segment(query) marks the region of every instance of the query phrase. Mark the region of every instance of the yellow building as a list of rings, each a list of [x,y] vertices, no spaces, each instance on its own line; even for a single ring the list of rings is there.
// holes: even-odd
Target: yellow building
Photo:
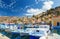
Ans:
[[[54,17],[52,18],[52,22],[53,26],[57,26],[58,23],[60,23],[60,16],[56,17]]]

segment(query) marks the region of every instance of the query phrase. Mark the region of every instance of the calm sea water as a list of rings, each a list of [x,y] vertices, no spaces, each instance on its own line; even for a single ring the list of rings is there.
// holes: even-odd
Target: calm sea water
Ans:
[[[24,36],[20,36],[20,34],[19,33],[15,33],[5,32],[4,30],[0,30],[0,33],[3,34],[4,37],[4,35],[10,38],[11,39],[29,39],[29,35]]]
[[[29,35],[24,36],[20,36],[20,34],[19,33],[13,34],[9,32],[5,32],[4,30],[0,30],[0,34],[1,33],[6,36],[10,38],[11,39],[29,39]],[[60,35],[60,30],[53,30],[53,33],[56,33]]]
[[[24,36],[20,36],[20,34],[18,33],[14,34],[7,32],[3,31],[5,30],[0,30],[0,34],[1,33],[6,36],[10,38],[11,39],[29,39],[29,35]],[[53,30],[53,33],[56,33],[60,35],[60,30]]]
[[[53,30],[53,33],[56,33],[60,35],[60,30]]]

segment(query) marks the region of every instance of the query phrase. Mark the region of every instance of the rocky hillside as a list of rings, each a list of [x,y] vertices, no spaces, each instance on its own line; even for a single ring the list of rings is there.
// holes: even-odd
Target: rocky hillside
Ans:
[[[0,16],[0,23],[22,23],[26,24],[31,23],[38,23],[42,21],[49,22],[52,20],[52,17],[56,17],[60,16],[60,5],[59,7],[53,8],[49,10],[47,10],[47,11],[42,13],[35,16],[34,15],[30,18],[29,19],[26,15],[26,17],[22,17],[21,19],[21,17],[17,17],[13,16],[13,17],[4,16]]]

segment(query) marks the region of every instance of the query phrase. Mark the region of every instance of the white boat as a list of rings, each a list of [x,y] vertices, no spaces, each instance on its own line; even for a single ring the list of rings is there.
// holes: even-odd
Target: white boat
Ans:
[[[49,27],[50,29],[49,25],[40,25],[39,28],[28,28],[25,30],[27,34],[28,32],[30,35],[37,36],[43,36],[48,34],[49,33],[50,33]]]
[[[0,24],[0,29],[5,29],[5,24]]]
[[[49,25],[39,25],[39,28],[28,28],[24,31],[27,33],[29,33],[29,35],[35,37],[33,36],[38,37],[40,37],[42,39],[43,36],[48,36],[49,33],[50,35],[50,30],[48,29],[50,29]]]

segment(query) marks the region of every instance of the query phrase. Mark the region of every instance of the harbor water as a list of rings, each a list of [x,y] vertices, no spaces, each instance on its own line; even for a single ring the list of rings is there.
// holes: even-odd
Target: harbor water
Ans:
[[[1,29],[0,28],[0,33],[3,34],[4,37],[4,35],[11,39],[31,39],[30,36],[31,35],[26,34],[28,35],[21,36],[20,33],[17,33],[7,32],[3,29],[5,27],[1,27],[3,28]],[[56,33],[60,35],[60,29],[53,29],[53,31],[51,32]],[[3,24],[3,26],[4,26],[6,25]],[[23,28],[24,30],[26,29],[24,28]],[[18,27],[18,29],[19,29],[19,28]]]

